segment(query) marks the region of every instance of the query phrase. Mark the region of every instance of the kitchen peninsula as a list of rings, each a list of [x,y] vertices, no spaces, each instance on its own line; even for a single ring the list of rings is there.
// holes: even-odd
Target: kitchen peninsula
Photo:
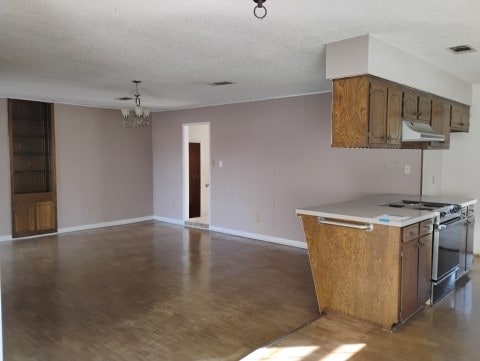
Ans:
[[[448,234],[465,235],[464,246],[468,238],[473,244],[474,199],[394,194],[386,194],[356,200],[295,210],[302,217],[318,305],[321,312],[332,312],[377,325],[385,329],[393,329],[405,321],[432,299],[440,299],[454,287],[455,281],[461,274],[461,256],[465,259],[462,271],[467,272],[470,265],[467,251],[455,250],[454,257],[456,263],[446,270],[438,242],[443,242],[438,230],[454,224]],[[467,218],[471,220],[470,238],[467,237],[468,227]],[[453,251],[449,250],[446,259],[451,261]],[[440,226],[441,219],[445,220],[445,226]]]

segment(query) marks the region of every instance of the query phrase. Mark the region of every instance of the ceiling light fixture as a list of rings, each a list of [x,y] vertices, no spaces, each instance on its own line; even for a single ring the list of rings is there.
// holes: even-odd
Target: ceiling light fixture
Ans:
[[[455,54],[460,54],[472,52],[476,52],[476,48],[475,50],[472,46],[468,45],[464,44],[466,45],[460,45],[449,47],[448,50]]]
[[[138,80],[132,80],[136,87],[135,100],[135,106],[133,109],[129,108],[122,108],[121,111],[124,119],[122,125],[127,128],[134,127],[147,127],[150,123],[150,119],[149,121],[151,111],[149,109],[141,107],[141,103],[139,89],[139,84],[142,82]]]
[[[253,12],[255,17],[259,19],[261,19],[265,18],[267,14],[267,10],[266,7],[263,6],[263,3],[267,0],[252,0],[258,5],[254,8]]]

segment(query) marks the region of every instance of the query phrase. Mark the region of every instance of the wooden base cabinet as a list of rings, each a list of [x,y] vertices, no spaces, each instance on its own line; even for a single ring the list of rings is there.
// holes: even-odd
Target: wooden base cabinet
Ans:
[[[53,106],[46,103],[9,99],[9,127],[10,149],[12,221],[12,234],[14,238],[54,232],[57,231],[56,202],[55,161],[55,151],[53,113]]]
[[[401,250],[401,294],[400,319],[402,322],[406,320],[423,307],[430,297],[431,273],[432,243],[433,220],[428,220],[405,228],[402,231],[404,235]],[[406,242],[405,232],[412,232],[412,229],[417,229],[414,237],[409,237]]]
[[[373,231],[364,230],[343,226],[320,223],[317,216],[301,215],[307,242],[309,258],[320,312],[331,312],[370,323],[385,329],[393,329],[422,307],[428,299],[430,285],[432,220],[420,223],[404,228],[374,225]],[[413,232],[409,238],[404,236],[409,232]]]

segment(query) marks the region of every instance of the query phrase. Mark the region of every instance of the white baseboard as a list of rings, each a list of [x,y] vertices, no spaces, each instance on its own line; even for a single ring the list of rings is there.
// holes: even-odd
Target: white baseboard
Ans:
[[[58,229],[58,233],[65,233],[74,232],[78,231],[91,229],[108,227],[128,224],[141,222],[146,221],[152,220],[155,218],[152,216],[146,216],[144,217],[134,218],[114,221],[99,223],[83,225]]]
[[[307,249],[307,243],[303,242],[292,240],[271,236],[260,234],[241,231],[224,228],[220,227],[210,226],[210,231],[212,231],[241,237],[254,239],[257,240],[284,245],[298,248]]]
[[[0,242],[8,241],[12,240],[12,235],[0,235]]]
[[[159,216],[154,216],[153,219],[159,221],[172,224],[184,226],[191,228],[197,228],[216,232],[247,238],[268,242],[273,243],[284,245],[298,248],[307,249],[307,245],[303,242],[276,237],[260,234],[252,233],[214,226],[210,226],[209,229],[206,229],[189,225],[185,225],[183,220],[179,219],[163,217]]]
[[[184,221],[180,219],[170,218],[158,216],[153,216],[153,219],[161,222],[184,226]]]

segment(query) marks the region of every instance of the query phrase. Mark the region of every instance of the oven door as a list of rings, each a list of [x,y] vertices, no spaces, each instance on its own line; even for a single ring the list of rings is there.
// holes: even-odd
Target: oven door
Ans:
[[[459,267],[460,251],[460,244],[462,237],[462,231],[463,225],[466,221],[466,219],[456,218],[438,226],[438,241],[436,250],[434,250],[437,255],[436,269],[432,270],[432,277],[434,281],[438,281],[455,269]]]

